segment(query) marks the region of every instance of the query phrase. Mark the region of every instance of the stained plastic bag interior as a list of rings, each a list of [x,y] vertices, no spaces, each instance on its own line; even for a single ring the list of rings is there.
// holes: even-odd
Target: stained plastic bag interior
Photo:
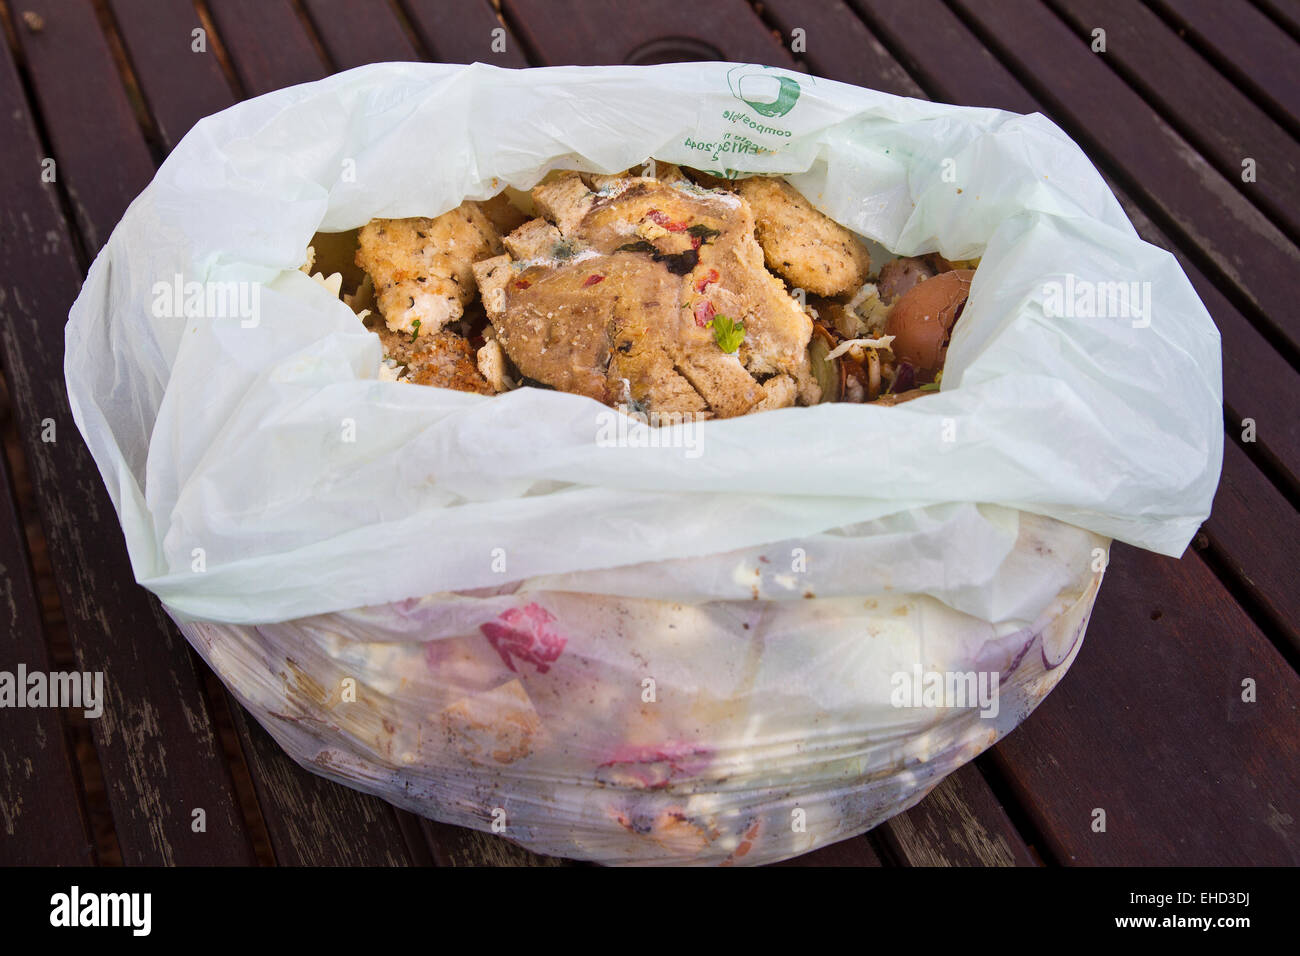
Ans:
[[[1046,118],[920,102],[765,67],[709,63],[510,71],[480,65],[381,64],[259,97],[201,121],[175,149],[96,258],[68,323],[66,373],[73,412],[118,510],[137,580],[159,596],[198,650],[295,760],[316,771],[438,819],[500,833],[537,851],[606,862],[768,862],[853,835],[903,809],[1026,717],[1077,654],[1112,538],[1178,556],[1210,509],[1222,458],[1219,334],[1172,255],[1141,241],[1086,156]],[[894,408],[829,403],[697,424],[692,440],[597,442],[602,406],[580,396],[529,388],[489,397],[379,380],[380,345],[349,309],[299,270],[314,233],[350,230],[375,217],[433,216],[565,167],[613,173],[653,158],[730,175],[782,173],[822,211],[892,253],[982,259],[948,352],[941,392]],[[158,316],[158,283],[243,283],[257,291],[257,314]],[[999,691],[985,707],[899,700],[901,674],[984,674]],[[1135,290],[1123,316],[1049,298],[1051,289],[1114,288]]]

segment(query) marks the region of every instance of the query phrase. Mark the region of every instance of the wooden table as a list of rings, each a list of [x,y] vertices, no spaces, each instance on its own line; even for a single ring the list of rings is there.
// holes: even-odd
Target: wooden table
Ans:
[[[373,61],[422,59],[512,66],[724,59],[779,65],[898,94],[1048,115],[1079,142],[1106,176],[1144,238],[1176,254],[1224,335],[1226,460],[1213,514],[1181,561],[1117,546],[1084,647],[1070,675],[1020,730],[946,781],[918,807],[869,833],[791,861],[803,865],[1297,864],[1300,616],[1300,373],[1300,4],[1295,0],[728,0],[501,0],[499,10],[485,0],[7,0],[0,58],[0,156],[5,201],[0,229],[0,353],[6,384],[0,481],[0,612],[8,615],[0,668],[105,671],[108,702],[101,720],[55,709],[0,711],[0,863],[558,865],[495,838],[426,821],[299,770],[230,698],[131,574],[115,514],[69,413],[62,375],[63,324],[90,260],[160,162],[197,119],[245,98]],[[1107,810],[1107,832],[1093,832],[1094,808]],[[192,831],[192,809],[206,811],[206,833]],[[1093,29],[1105,29],[1106,52],[1094,52]],[[206,51],[193,52],[193,30],[205,30]],[[1248,678],[1257,698],[1241,700]]]

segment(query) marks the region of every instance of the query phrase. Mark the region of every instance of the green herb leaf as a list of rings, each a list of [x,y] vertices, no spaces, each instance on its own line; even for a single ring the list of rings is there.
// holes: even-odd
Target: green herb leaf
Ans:
[[[653,254],[658,252],[656,247],[648,241],[642,239],[634,242],[627,243],[617,248],[615,252],[645,252]]]
[[[421,324],[421,320],[417,319],[412,324],[412,329],[411,342],[414,343],[418,337]]]
[[[718,314],[706,324],[713,329],[715,341],[722,350],[727,353],[735,353],[744,340],[745,332],[743,323],[735,322],[727,316]]]
[[[721,234],[719,230],[710,227],[702,223],[698,223],[690,226],[686,231],[690,235],[707,241]]]

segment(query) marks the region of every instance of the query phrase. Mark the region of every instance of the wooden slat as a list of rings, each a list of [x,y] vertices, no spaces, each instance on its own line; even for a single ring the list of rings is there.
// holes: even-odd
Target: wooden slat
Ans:
[[[1093,28],[1105,28],[1108,41],[1104,61],[1120,70],[1123,77],[1160,111],[1161,115],[1233,184],[1293,238],[1300,234],[1300,152],[1294,140],[1257,105],[1183,41],[1154,13],[1133,0],[1048,0],[1082,37],[1090,37]],[[1242,183],[1242,161],[1249,156],[1257,162],[1256,182]]]
[[[891,819],[876,832],[896,857],[909,866],[1034,866],[1037,862],[975,764],[969,763],[947,777],[916,807]]]
[[[370,63],[399,60],[410,61],[420,59],[393,11],[385,2],[359,5],[351,0],[305,0],[305,7],[334,67],[344,70]]]
[[[204,52],[193,52],[191,32],[203,26],[190,0],[109,0],[109,5],[133,68],[162,141],[169,147],[177,143],[197,119],[225,108],[232,103],[229,86],[218,62],[215,45],[209,36]]]
[[[57,164],[57,175],[66,188],[77,227],[91,256],[99,250],[130,201],[146,185],[154,170],[150,154],[88,0],[70,0],[62,4],[47,0],[23,0],[22,9],[39,17],[43,25],[36,31],[20,19],[15,28],[42,116],[58,120],[47,124],[47,131]],[[106,167],[105,157],[111,157],[111,175]]]
[[[7,44],[0,52],[1,149],[4,169],[12,171],[0,245],[0,275],[4,279],[2,347],[20,431],[79,670],[104,672],[105,710],[91,725],[123,858],[128,863],[249,863],[252,858],[248,837],[199,687],[191,653],[154,602],[134,582],[117,521],[99,475],[71,419],[63,379],[63,324],[82,279],[54,186],[39,179],[40,148]],[[140,158],[148,161],[134,116],[120,108],[121,85],[115,72],[105,73],[106,53],[89,4],[39,4],[45,30],[35,36],[22,27],[19,33],[33,76],[43,76],[49,103],[82,100],[65,115],[46,115],[52,140],[68,153],[58,152],[60,176],[92,236],[105,236],[123,206],[123,184],[141,181]],[[191,810],[206,811],[207,832],[193,832]],[[57,441],[41,441],[42,422],[49,418],[57,430]],[[104,155],[113,156],[112,175],[104,174]],[[107,118],[130,123],[129,130],[105,124]],[[61,75],[52,64],[82,65]],[[106,137],[102,143],[78,123]]]
[[[429,862],[428,847],[408,843],[406,831],[420,833],[414,819],[375,798],[340,786],[302,768],[285,755],[257,722],[249,719],[232,695],[229,706],[278,861],[290,864],[331,865],[345,861],[369,864]],[[159,123],[167,151],[177,144],[169,130],[186,131],[206,113],[233,105],[233,97],[223,77],[212,74],[213,61],[197,56],[173,62],[171,71],[139,69],[137,73],[148,101],[152,104],[163,86],[172,85],[193,95],[172,95],[168,124]],[[142,59],[152,42],[153,7],[133,0],[115,0],[118,25],[127,49],[134,59]],[[255,47],[239,46],[230,52],[247,63],[267,62],[282,39],[286,50],[308,50],[318,69],[324,70],[302,22],[295,18],[289,26],[300,38],[262,36]],[[285,64],[305,76],[311,64]],[[363,846],[351,845],[364,833]]]
[[[994,749],[994,758],[1061,863],[1106,865],[1296,865],[1300,860],[1296,794],[1300,792],[1300,680],[1195,555],[1176,561],[1117,544],[1083,646],[1070,674],[1026,723]],[[1257,702],[1242,702],[1242,681],[1256,681]],[[1093,832],[1093,811],[1106,811],[1106,833]]]
[[[452,4],[442,0],[405,0],[404,7],[417,34],[432,58],[438,62],[457,63],[481,62],[506,68],[523,68],[529,65],[525,51],[509,27],[501,21],[487,0],[461,0]],[[503,28],[504,49],[493,50],[494,32]]]
[[[91,865],[95,860],[85,815],[80,782],[73,768],[75,759],[59,709],[49,707],[34,709],[6,709],[0,719],[0,865]],[[51,672],[48,649],[18,512],[15,506],[7,463],[0,454],[0,669],[16,680],[18,664],[24,664],[27,672]],[[0,91],[0,109],[9,107]],[[25,686],[16,691],[25,695]]]
[[[1247,0],[1146,0],[1166,19],[1180,29],[1254,98],[1263,104],[1294,130],[1300,127],[1300,44]],[[1290,6],[1290,27],[1300,35],[1300,7],[1292,2],[1275,6],[1284,19],[1283,6]],[[1274,5],[1266,0],[1261,5],[1267,8]]]
[[[1064,23],[1037,0],[954,0],[954,6],[973,22],[990,48],[1029,79],[1028,84],[1096,161],[1104,163],[1129,192],[1159,213],[1187,250],[1205,258],[1253,311],[1252,318],[1285,340],[1292,351],[1300,351],[1300,317],[1292,307],[1300,297],[1300,250],[1224,179]],[[896,5],[873,2],[870,9],[884,11]]]
[[[426,819],[420,822],[433,849],[437,866],[457,866],[561,867],[575,865],[573,861],[533,853],[498,836],[470,829],[453,826]]]
[[[1257,6],[1293,37],[1300,39],[1300,0],[1254,0]]]
[[[278,864],[294,866],[409,866],[413,860],[396,818],[396,809],[375,797],[333,783],[309,772],[290,761],[272,737],[238,705],[230,708],[236,729],[245,745],[244,752]]]
[[[327,73],[309,34],[288,0],[208,0],[208,8],[218,33],[231,58],[234,69],[245,92],[251,96],[318,79]]]
[[[617,3],[610,0],[503,0],[503,9],[527,45],[547,65],[641,64],[673,61],[723,59],[793,68],[795,61],[744,0],[714,0],[708,3],[685,3],[672,0],[639,0],[633,3]]]
[[[1040,104],[940,0],[922,0],[907,4],[869,3],[864,0],[850,0],[872,30],[878,34],[908,73],[929,91],[936,100],[957,105],[992,107],[1019,113],[1047,112]]]
[[[812,74],[897,95],[924,98],[923,92],[873,34],[842,0],[826,0],[812,5],[800,0],[763,0],[762,7],[766,20],[779,31],[787,48],[792,47],[796,30],[802,30],[800,49],[792,54],[804,62]]]
[[[1225,446],[1225,465],[1211,515],[1203,527],[1214,545],[1215,554],[1245,585],[1253,598],[1261,603],[1275,628],[1296,650],[1300,652],[1300,590],[1296,586],[1296,573],[1300,566],[1300,520],[1295,509],[1249,462],[1244,451],[1231,440]]]

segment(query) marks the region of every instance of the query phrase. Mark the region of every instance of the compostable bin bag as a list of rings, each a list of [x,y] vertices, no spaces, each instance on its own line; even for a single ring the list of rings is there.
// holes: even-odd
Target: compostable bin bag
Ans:
[[[1045,118],[920,102],[762,66],[700,63],[513,71],[476,65],[378,64],[259,97],[201,121],[173,151],[97,257],[68,320],[66,370],[72,410],[118,510],[137,580],[160,597],[192,642],[297,761],[429,815],[498,831],[538,850],[607,861],[764,861],[860,831],[906,806],[1025,716],[1077,651],[1111,538],[1177,556],[1208,512],[1222,457],[1219,334],[1171,254],[1141,241],[1086,156]],[[633,425],[606,442],[609,409],[583,397],[527,387],[493,398],[380,380],[381,348],[348,307],[299,270],[314,233],[351,230],[375,217],[433,216],[565,167],[611,173],[651,158],[733,176],[781,173],[821,210],[890,252],[982,259],[948,354],[941,392],[894,408],[830,403],[658,430]],[[993,675],[1002,705],[954,704],[954,674]],[[949,680],[945,695],[925,697],[934,674]]]

